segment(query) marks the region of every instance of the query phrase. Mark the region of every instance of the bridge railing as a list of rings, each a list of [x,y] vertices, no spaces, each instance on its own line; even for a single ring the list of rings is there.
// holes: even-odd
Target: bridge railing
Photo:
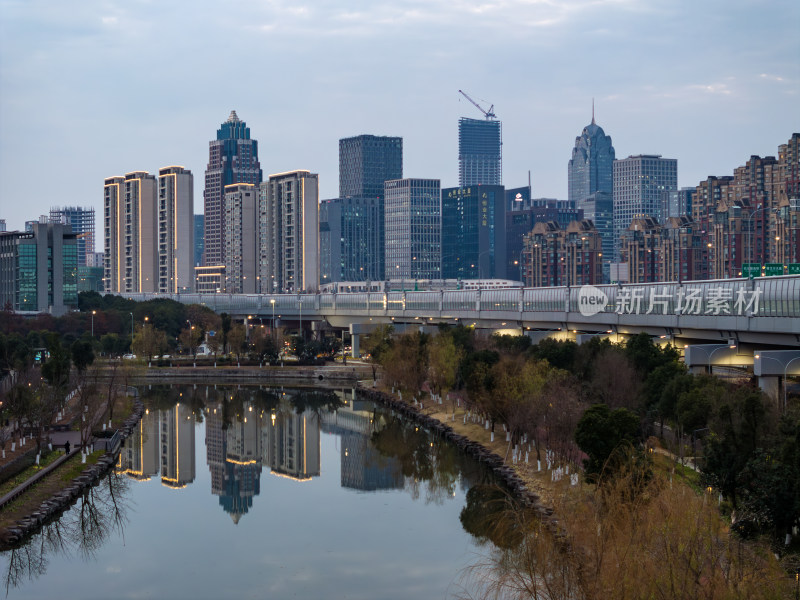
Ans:
[[[515,312],[521,315],[535,313],[580,313],[586,294],[594,294],[604,299],[599,312],[620,314],[767,317],[800,318],[800,275],[777,277],[615,285],[467,290],[458,290],[290,294],[182,294],[176,295],[147,293],[119,295],[137,300],[171,297],[183,303],[205,305],[217,312],[226,312],[239,315],[256,314],[267,318],[274,310],[275,317],[294,318],[302,315],[310,318],[334,314],[405,315],[417,312],[429,314]]]

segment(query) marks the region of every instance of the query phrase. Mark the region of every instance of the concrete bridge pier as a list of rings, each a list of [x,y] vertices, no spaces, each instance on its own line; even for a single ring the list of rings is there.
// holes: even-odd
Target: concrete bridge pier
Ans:
[[[781,410],[787,410],[787,377],[800,375],[800,350],[765,350],[754,353],[753,370],[758,380],[759,387],[773,399]]]
[[[727,344],[694,344],[685,346],[684,361],[691,373],[700,374],[704,373],[713,374],[713,365],[726,366],[746,366],[752,364],[753,357],[740,349],[734,339]]]

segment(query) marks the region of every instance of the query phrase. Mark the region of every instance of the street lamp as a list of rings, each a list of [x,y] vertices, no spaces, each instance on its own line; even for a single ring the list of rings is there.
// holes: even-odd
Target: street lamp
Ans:
[[[91,335],[93,339],[94,337],[94,315],[96,314],[96,310],[93,310],[92,312],[91,323]]]
[[[716,348],[709,353],[708,352],[709,370],[708,369],[709,375],[713,375],[712,359],[714,354],[718,351],[724,349],[736,349],[737,345],[736,346],[735,340],[729,340],[728,345]]]
[[[784,412],[785,414],[788,408],[787,391],[787,381],[788,369],[791,364],[796,361],[800,360],[800,357],[796,357],[787,362],[784,368],[784,376],[783,380],[784,390]]]
[[[752,211],[747,218],[748,226],[748,239],[749,261],[751,264],[753,261],[753,241],[752,220],[754,215],[769,208],[768,206],[762,206]]]
[[[273,297],[270,301],[270,302],[272,306],[272,321],[271,332],[274,340],[275,334],[275,300]]]
[[[132,311],[130,314],[131,318],[131,341],[132,341],[134,333],[134,319]]]

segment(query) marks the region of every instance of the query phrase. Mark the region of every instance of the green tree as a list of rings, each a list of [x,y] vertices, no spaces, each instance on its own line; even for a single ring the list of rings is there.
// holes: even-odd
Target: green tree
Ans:
[[[575,441],[583,452],[589,457],[583,461],[588,478],[596,480],[602,472],[613,452],[619,447],[628,444],[635,444],[638,440],[640,428],[639,419],[634,413],[624,408],[619,408],[612,411],[606,404],[596,404],[585,411],[578,423],[575,433]]]
[[[42,367],[42,375],[49,385],[54,388],[65,391],[69,381],[71,363],[70,354],[66,348],[64,347],[58,334],[52,333],[47,336],[47,348],[49,356]]]
[[[447,333],[440,333],[432,338],[429,344],[428,382],[432,392],[440,397],[446,396],[455,384],[461,357],[460,351],[456,346],[452,337]]]
[[[93,346],[90,341],[81,339],[74,342],[70,348],[72,362],[81,375],[94,361],[95,357]]]
[[[378,365],[381,364],[386,353],[390,350],[392,342],[392,336],[394,329],[391,325],[385,324],[381,324],[376,327],[361,339],[361,346],[369,356],[369,361],[372,368],[373,380],[376,379],[376,370]]]
[[[246,352],[247,346],[247,336],[245,326],[240,323],[234,323],[228,334],[228,342],[230,349],[237,357],[237,362],[240,362],[242,354]]]
[[[741,386],[719,399],[709,420],[710,434],[704,442],[704,451],[705,465],[702,477],[706,483],[718,489],[729,498],[734,509],[738,507],[738,498],[743,482],[742,476],[745,466],[754,456],[756,451],[765,440],[767,426],[768,406],[760,390],[746,386]]]
[[[222,340],[221,338],[222,350],[223,352],[227,352],[228,344],[228,336],[231,329],[232,323],[231,316],[227,313],[224,312],[220,314],[220,321],[222,333]]]
[[[202,333],[199,325],[191,325],[183,329],[179,337],[179,340],[183,348],[188,351],[188,353],[192,355],[193,359],[196,359],[197,351],[202,339]]]

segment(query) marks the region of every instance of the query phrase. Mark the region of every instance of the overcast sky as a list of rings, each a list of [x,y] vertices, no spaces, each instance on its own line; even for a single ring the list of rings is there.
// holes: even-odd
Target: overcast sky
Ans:
[[[646,153],[678,159],[679,186],[693,186],[709,175],[727,175],[754,154],[772,155],[800,126],[800,1],[689,0],[642,1],[628,0],[395,0],[219,0],[0,0],[0,215],[13,230],[57,205],[95,206],[101,241],[103,178],[178,163],[195,174],[195,212],[202,213],[202,192],[209,142],[233,108],[259,142],[259,157],[265,175],[297,168],[319,173],[322,199],[338,195],[338,138],[368,133],[404,137],[404,177],[440,178],[444,187],[457,185],[457,121],[460,116],[481,118],[481,114],[457,93],[461,89],[493,108],[503,123],[503,183],[508,187],[525,186],[530,169],[535,197],[567,198],[567,164],[576,137],[590,121],[593,96],[597,121],[612,138],[617,157]]]

